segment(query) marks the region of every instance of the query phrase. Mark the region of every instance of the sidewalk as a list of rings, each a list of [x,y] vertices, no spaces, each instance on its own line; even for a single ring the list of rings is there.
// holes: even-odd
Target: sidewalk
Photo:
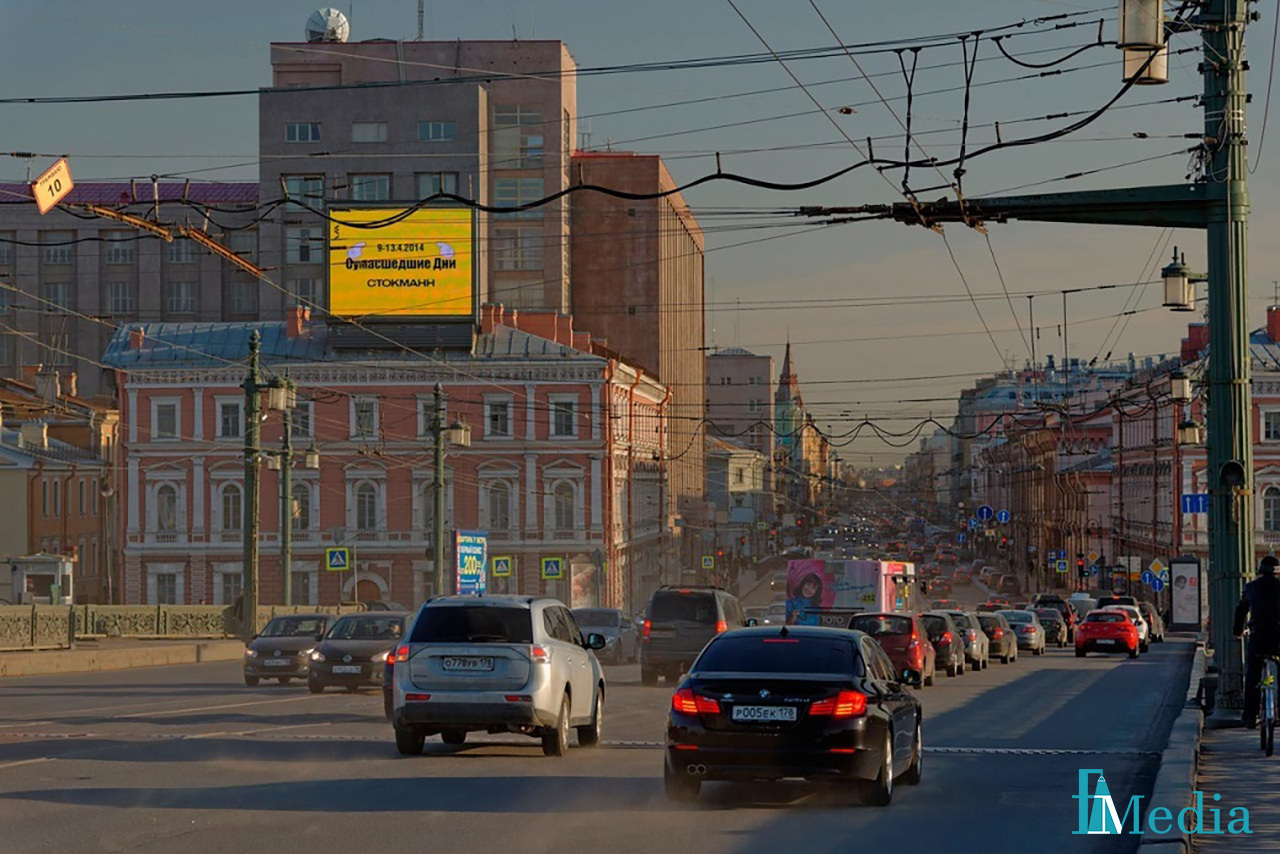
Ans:
[[[1206,729],[1203,733],[1200,749],[1197,789],[1203,792],[1206,815],[1211,805],[1221,809],[1221,827],[1225,831],[1228,811],[1235,806],[1248,808],[1252,835],[1199,835],[1194,836],[1195,852],[1280,851],[1280,754],[1269,758],[1262,755],[1258,730],[1237,729]],[[1221,795],[1220,801],[1211,800],[1215,792]]]
[[[168,640],[105,639],[77,642],[75,650],[23,651],[0,652],[0,678],[82,672],[117,670],[165,665],[237,660],[243,656],[244,644],[238,640]]]

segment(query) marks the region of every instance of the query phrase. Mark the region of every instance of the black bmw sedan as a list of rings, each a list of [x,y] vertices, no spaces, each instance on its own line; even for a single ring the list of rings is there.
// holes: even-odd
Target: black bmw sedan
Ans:
[[[706,646],[673,696],[666,742],[664,778],[666,795],[673,800],[696,800],[703,781],[798,778],[852,783],[860,799],[872,805],[888,805],[896,780],[915,785],[922,777],[922,710],[916,697],[901,683],[889,659],[873,638],[859,631],[813,627],[745,628],[720,634]]]

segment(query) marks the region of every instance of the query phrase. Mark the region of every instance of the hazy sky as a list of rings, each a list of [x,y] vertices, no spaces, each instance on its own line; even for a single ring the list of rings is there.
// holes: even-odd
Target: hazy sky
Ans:
[[[714,343],[781,355],[788,334],[807,398],[823,423],[868,413],[900,432],[921,416],[946,413],[966,378],[903,379],[988,372],[1028,357],[983,236],[953,224],[946,234],[997,344],[985,334],[941,237],[917,227],[877,222],[845,225],[743,246],[717,249],[793,230],[730,228],[748,223],[715,213],[719,207],[786,210],[810,205],[897,202],[901,173],[860,172],[801,193],[711,185],[688,195],[708,234],[708,332]],[[109,4],[68,0],[0,0],[7,24],[0,32],[0,98],[268,86],[270,41],[299,41],[313,2],[261,1],[122,0]],[[678,181],[715,171],[713,151],[776,149],[722,155],[724,169],[778,181],[808,180],[861,157],[776,62],[737,67],[582,77],[578,109],[586,115],[716,96],[714,101],[589,118],[590,143],[664,154]],[[996,82],[1036,74],[999,56],[989,31],[1027,18],[1093,9],[1089,25],[1031,36],[1031,21],[1002,43],[1012,55],[1043,63],[1097,38],[1097,19],[1106,17],[1105,38],[1115,38],[1114,3],[917,0],[894,4],[815,0],[843,41],[850,44],[982,29],[972,91],[970,150],[994,141],[997,120],[1004,140],[1043,133],[1071,120],[1023,121],[1103,105],[1120,87],[1120,53],[1110,46],[1087,50],[1058,68],[1083,69],[1043,78]],[[255,97],[126,104],[0,106],[0,151],[70,152],[77,180],[184,174],[206,179],[256,179],[257,103]],[[428,0],[429,38],[560,38],[582,67],[762,52],[763,46],[726,0],[537,0]],[[1172,56],[1169,85],[1133,88],[1113,111],[1067,139],[970,160],[963,184],[967,195],[987,194],[1149,157],[1150,162],[1019,190],[1035,192],[1184,181],[1201,114],[1193,102],[1135,106],[1198,93],[1197,52]],[[1022,293],[1156,278],[1170,250],[1146,264],[1166,239],[1158,230],[1027,224],[991,225],[991,245],[1009,290]],[[1086,358],[1176,352],[1189,317],[1160,310],[1160,288],[1157,284],[1071,296],[1070,354]],[[898,123],[848,57],[788,63],[829,115],[862,147],[871,135],[877,153],[903,153]],[[963,93],[962,49],[959,40],[919,52],[913,127],[928,153],[943,159],[957,154]],[[1261,326],[1280,271],[1275,242],[1278,138],[1267,143],[1253,182],[1252,301],[1254,326]],[[777,51],[830,46],[835,41],[807,0],[736,0],[748,19]],[[417,0],[360,0],[352,5],[352,40],[414,37]],[[1251,154],[1258,157],[1275,3],[1263,3],[1263,20],[1251,29]],[[1035,298],[1039,353],[1062,353],[1060,296]],[[898,100],[906,91],[894,54],[857,58],[885,97]],[[862,439],[848,449],[857,461],[892,462],[903,452]],[[1203,236],[1183,231],[1172,236],[1194,269],[1205,265]],[[916,169],[910,183],[923,191],[953,178]],[[25,179],[26,161],[3,158],[0,179]],[[957,301],[926,305],[907,299],[924,295],[957,297]],[[895,305],[805,302],[880,298]],[[1011,299],[1025,332],[1029,300]],[[1131,299],[1142,311],[1112,327]],[[731,98],[719,97],[783,86],[784,91]],[[906,103],[889,101],[902,118]],[[1184,37],[1172,49],[1195,46]]]

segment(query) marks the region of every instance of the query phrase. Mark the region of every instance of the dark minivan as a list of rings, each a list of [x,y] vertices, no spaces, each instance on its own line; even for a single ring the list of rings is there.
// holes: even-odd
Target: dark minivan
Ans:
[[[709,641],[721,633],[746,626],[745,614],[737,598],[721,588],[706,586],[664,586],[653,593],[646,611],[641,633],[640,658],[642,683],[653,686],[661,675],[670,683],[676,682],[697,657]]]

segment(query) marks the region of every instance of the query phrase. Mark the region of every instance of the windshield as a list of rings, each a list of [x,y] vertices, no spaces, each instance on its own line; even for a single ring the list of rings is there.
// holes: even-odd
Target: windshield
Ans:
[[[697,660],[692,670],[703,673],[714,672],[861,674],[861,663],[850,640],[843,638],[787,637],[775,636],[742,635],[719,638],[707,646]]]
[[[370,640],[393,640],[399,638],[403,630],[403,616],[344,616],[334,624],[327,637],[330,640],[354,640],[359,641]]]
[[[484,605],[457,606],[442,605],[423,609],[413,628],[410,643],[513,643],[528,644],[533,642],[531,610],[524,608]]]
[[[263,637],[291,637],[312,636],[324,632],[326,620],[318,617],[278,617],[269,622],[259,635]]]
[[[1037,609],[1033,612],[1043,621],[1054,621],[1061,622],[1061,615],[1057,610],[1051,609]]]
[[[1034,621],[1034,616],[1030,611],[1016,610],[1006,610],[1001,612],[1010,623],[1029,623]]]
[[[610,628],[619,626],[620,618],[619,612],[608,609],[575,609],[573,613],[579,626],[600,627],[606,627]]]
[[[848,628],[865,632],[875,637],[911,634],[912,628],[912,622],[909,618],[891,615],[861,615],[853,617]]]
[[[1126,622],[1126,618],[1123,614],[1117,613],[1091,613],[1086,618],[1086,622],[1105,623],[1115,623]]]
[[[709,624],[714,624],[718,619],[713,595],[702,593],[693,593],[674,591],[655,593],[652,601],[650,619],[654,621],[685,621]]]

